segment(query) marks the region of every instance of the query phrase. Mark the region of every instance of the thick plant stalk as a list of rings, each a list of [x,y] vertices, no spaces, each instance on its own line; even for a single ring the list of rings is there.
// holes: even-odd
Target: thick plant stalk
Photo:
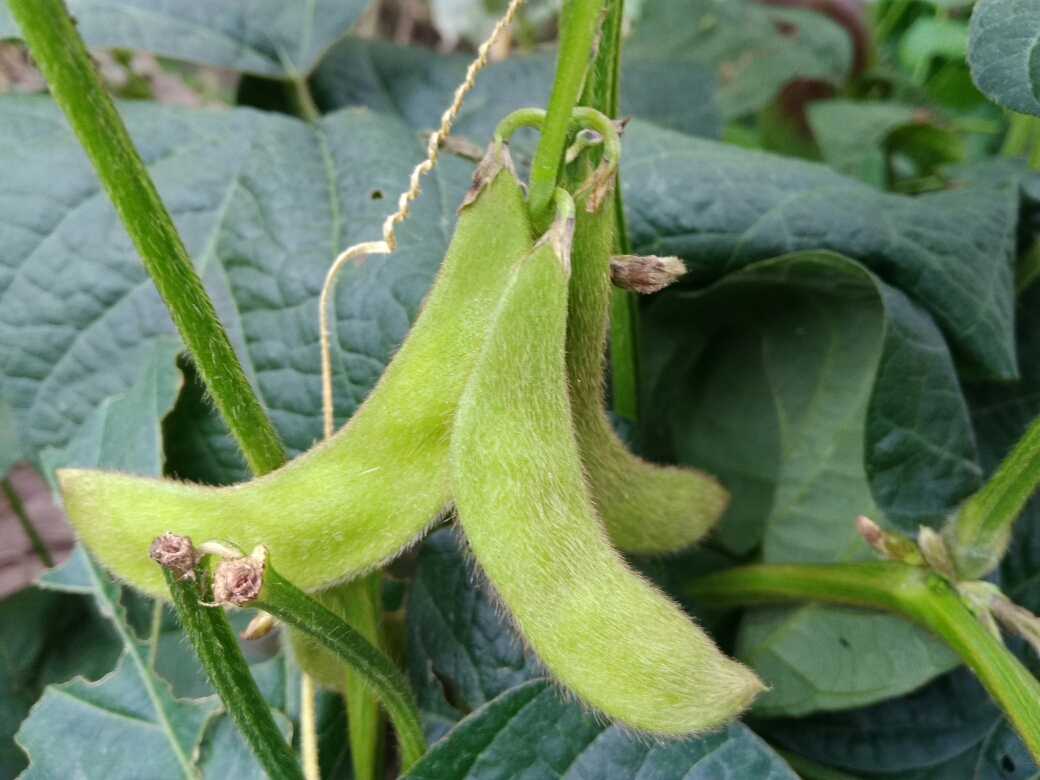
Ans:
[[[284,451],[273,428],[249,384],[211,302],[166,209],[109,96],[101,84],[87,50],[61,0],[10,0],[9,6],[22,31],[31,52],[92,163],[138,251],[221,414],[255,475],[261,475],[278,467],[285,461]]]
[[[736,568],[694,580],[684,591],[706,607],[725,607],[772,603],[809,602],[839,603],[893,612],[937,634],[954,650],[975,673],[1016,729],[1034,759],[1040,761],[1040,684],[1003,644],[989,633],[965,605],[956,591],[942,576],[928,570],[895,562],[871,562],[855,564],[816,565],[756,565]]]
[[[590,67],[592,48],[601,17],[603,0],[568,0],[562,13],[560,42],[558,50],[555,78],[543,126],[532,164],[529,184],[528,211],[536,228],[545,228],[549,221],[551,204],[567,142],[572,113],[581,92],[586,74]]]
[[[151,551],[153,558],[161,565],[182,625],[204,669],[225,707],[236,723],[263,769],[274,780],[304,780],[304,775],[291,748],[277,727],[270,710],[249,670],[223,609],[203,605],[195,567],[195,552],[188,537],[167,534],[156,539]]]
[[[241,606],[248,605],[262,610],[317,641],[365,679],[381,700],[397,731],[403,771],[423,756],[426,747],[416,703],[403,675],[383,654],[357,631],[327,608],[284,578],[270,565],[264,548],[260,547],[250,556],[228,558],[219,564],[214,575],[214,598],[217,602]]]
[[[964,579],[980,579],[990,572],[1001,559],[1009,541],[1014,521],[1040,482],[1040,416],[1030,424],[1022,437],[982,488],[969,498],[944,531],[945,541],[952,555],[958,576]]]

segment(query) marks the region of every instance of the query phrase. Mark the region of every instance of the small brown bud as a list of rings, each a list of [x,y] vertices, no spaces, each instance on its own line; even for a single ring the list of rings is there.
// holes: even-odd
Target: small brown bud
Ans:
[[[155,538],[149,548],[149,555],[158,563],[174,572],[178,580],[189,579],[196,580],[195,567],[198,558],[190,537],[167,532]]]
[[[856,523],[857,530],[870,546],[877,557],[887,560],[897,560],[912,566],[921,566],[924,562],[921,554],[915,543],[901,534],[885,531],[869,518],[861,515],[857,518]]]
[[[248,640],[254,640],[262,637],[269,633],[276,625],[276,619],[271,615],[262,611],[258,611],[247,626],[245,630],[240,633],[241,638]]]
[[[263,576],[266,564],[266,550],[259,546],[253,555],[226,559],[217,564],[213,577],[213,596],[216,603],[240,606],[256,600],[263,584]]]
[[[669,257],[625,255],[611,256],[610,266],[612,283],[616,286],[643,294],[656,292],[671,284],[685,272],[685,266],[677,257]]]
[[[954,567],[942,537],[932,528],[925,526],[921,526],[917,538],[917,544],[927,564],[940,573],[952,578],[956,576]]]

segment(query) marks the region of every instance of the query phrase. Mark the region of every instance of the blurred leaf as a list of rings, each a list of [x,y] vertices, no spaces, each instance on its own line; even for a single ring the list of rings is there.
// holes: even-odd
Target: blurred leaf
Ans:
[[[23,458],[14,418],[10,410],[0,397],[0,478],[6,477],[11,468]]]
[[[918,83],[924,83],[933,61],[937,59],[962,60],[968,55],[968,23],[964,21],[925,16],[916,19],[900,38],[898,48],[898,56],[901,66],[909,71]]]
[[[292,456],[310,447],[321,435],[317,298],[331,260],[348,244],[376,238],[413,166],[425,155],[422,139],[397,120],[356,110],[337,112],[314,124],[243,109],[212,113],[133,102],[120,107],[126,122],[200,272],[248,375]],[[0,157],[5,161],[0,194],[0,389],[15,416],[24,449],[32,456],[47,446],[63,448],[103,399],[122,392],[136,380],[150,343],[173,332],[172,323],[110,204],[56,106],[46,98],[0,97]],[[342,423],[368,392],[409,327],[447,245],[473,166],[448,154],[424,181],[424,195],[413,204],[411,218],[398,228],[398,250],[391,256],[373,256],[341,273],[334,298],[333,363],[337,418]],[[204,436],[214,431],[201,419]]]
[[[642,7],[641,17],[624,44],[622,63],[643,62],[652,63],[663,72],[686,61],[712,67],[717,74],[718,102],[724,118],[729,119],[751,113],[769,103],[783,85],[795,79],[823,80],[839,87],[848,77],[852,62],[852,43],[844,28],[826,16],[802,9],[767,7],[745,0],[648,0]]]
[[[1016,112],[1040,116],[1040,5],[1033,0],[978,0],[971,19],[968,58],[975,83],[983,93],[995,102]]]
[[[328,47],[348,32],[367,5],[367,0],[221,0],[213,5],[195,0],[66,0],[70,14],[75,18],[78,32],[89,46],[141,49],[174,58],[261,75],[289,78],[308,73]],[[0,39],[19,37],[19,31],[4,4],[0,2]]]
[[[930,317],[858,264],[828,252],[804,252],[746,266],[702,293],[673,290],[658,296],[643,318],[650,430],[667,453],[719,476],[734,498],[715,535],[719,543],[736,554],[746,554],[759,545],[765,562],[862,560],[871,557],[853,522],[862,513],[913,534],[920,523],[937,526],[981,481],[967,409],[946,344]],[[754,712],[764,715],[794,714],[862,705],[907,692],[958,663],[957,657],[938,641],[895,616],[813,605],[804,607],[750,611],[741,628],[737,650],[774,688],[757,699]]]
[[[887,189],[887,176],[884,143],[892,131],[913,121],[916,110],[913,106],[884,102],[863,103],[849,100],[838,99],[812,102],[808,108],[808,118],[815,138],[827,164],[844,175],[864,181],[879,189]]]
[[[799,250],[829,248],[859,261],[930,312],[949,340],[956,356],[970,367],[996,377],[1015,376],[1012,271],[1015,254],[1019,201],[1017,177],[1009,172],[966,188],[912,197],[879,192],[862,183],[843,177],[823,166],[680,135],[633,121],[627,128],[621,178],[633,250],[641,254],[679,255],[687,264],[686,285],[703,285],[752,262]]]
[[[656,742],[616,725],[606,726],[576,701],[564,702],[548,681],[531,681],[505,692],[464,719],[404,776],[409,780],[458,780],[493,777],[499,780],[534,777],[544,780],[578,780],[584,778],[679,780],[683,778],[739,778],[743,780],[798,780],[781,759],[742,724],[735,723],[704,736]]]
[[[469,55],[439,55],[422,47],[403,47],[380,41],[347,38],[332,49],[312,75],[310,83],[316,102],[325,111],[351,106],[366,106],[378,112],[391,113],[419,129],[435,129],[470,61]],[[713,69],[694,62],[623,59],[620,77],[620,115],[634,115],[687,134],[718,137],[722,121],[716,104]],[[505,60],[488,64],[480,73],[453,126],[452,135],[468,138],[482,146],[487,144],[498,122],[512,111],[525,107],[545,107],[552,84],[555,55],[551,53],[512,56]],[[532,136],[518,135],[513,149],[527,155],[533,154]]]
[[[488,588],[474,586],[483,575],[476,572],[472,559],[464,553],[465,542],[455,530],[445,529],[432,534],[422,546],[407,608],[408,670],[424,719],[424,727],[431,742],[439,738],[464,714],[483,705],[505,691],[543,673],[533,654],[525,650],[523,640],[504,617]]]

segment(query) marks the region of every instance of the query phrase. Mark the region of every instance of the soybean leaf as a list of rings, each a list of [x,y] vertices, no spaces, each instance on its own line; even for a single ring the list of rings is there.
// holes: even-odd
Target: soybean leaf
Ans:
[[[154,673],[149,660],[150,645],[136,638],[126,621],[118,586],[78,547],[68,564],[40,579],[41,586],[76,592],[89,588],[102,615],[110,620],[120,638],[122,652],[116,669],[96,684],[78,678],[67,683],[48,687],[15,737],[28,754],[31,762],[23,777],[27,780],[60,776],[76,776],[86,778],[199,777],[193,757],[208,719],[220,707],[216,696],[193,701],[175,700],[167,684]]]
[[[697,139],[632,121],[627,129],[622,166],[622,184],[633,249],[641,254],[678,255],[687,263],[686,284],[703,285],[754,261],[804,249],[831,249],[857,260],[926,309],[943,330],[959,360],[991,377],[1013,377],[1017,371],[1014,351],[1012,270],[1015,254],[1019,200],[1016,176],[986,179],[973,186],[914,197],[883,193],[819,165]]]
[[[244,109],[216,112],[184,110],[150,104],[123,105],[123,116],[196,264],[254,387],[292,455],[310,447],[321,435],[317,297],[332,259],[348,244],[377,238],[414,164],[424,157],[422,140],[398,120],[362,111],[340,111],[314,124]],[[6,162],[0,192],[0,388],[13,412],[24,447],[33,458],[46,446],[64,447],[97,404],[131,385],[150,342],[173,333],[172,323],[88,163],[56,107],[48,99],[9,97],[0,98],[0,154]],[[413,205],[412,216],[398,228],[399,249],[391,256],[372,256],[342,273],[334,296],[333,359],[337,419],[342,422],[363,398],[404,336],[444,252],[472,169],[470,163],[447,156],[423,182],[425,194]]]
[[[962,667],[905,696],[862,708],[814,715],[803,718],[763,721],[757,728],[776,744],[816,761],[852,772],[893,773],[931,767],[954,759],[980,744],[1001,718],[1001,713],[971,671]]]
[[[1018,112],[1040,116],[1040,6],[1031,0],[978,0],[971,19],[968,58],[973,79],[980,90],[996,103]]]
[[[207,64],[265,76],[292,77],[308,73],[327,48],[348,31],[366,7],[366,0],[223,0],[218,4],[200,3],[195,0],[67,0],[68,9],[76,20],[78,32],[89,46],[141,49],[174,58]],[[0,38],[19,37],[19,30],[4,5],[0,2]]]
[[[421,47],[403,47],[380,41],[348,38],[336,45],[317,67],[309,82],[317,104],[325,111],[351,106],[364,106],[401,117],[412,126],[422,129],[436,128],[471,58],[467,55],[440,55]],[[694,62],[660,62],[622,59],[619,90],[621,115],[635,115],[665,127],[698,136],[719,137],[722,120],[715,100],[715,79],[712,67]],[[551,53],[513,56],[501,62],[489,63],[480,73],[453,127],[453,134],[484,143],[490,138],[496,124],[510,112],[528,106],[543,107],[547,104],[553,76],[555,55]],[[529,137],[521,136],[520,153],[527,154],[534,152]]]
[[[730,551],[744,555],[759,545],[765,562],[862,560],[871,557],[853,522],[862,513],[914,533],[920,523],[938,526],[952,509],[981,483],[968,412],[946,344],[930,317],[895,290],[849,259],[828,252],[803,252],[747,266],[703,292],[669,291],[659,296],[644,316],[649,426],[657,447],[685,462],[718,475],[734,497],[715,538]],[[897,617],[844,608],[814,605],[749,611],[738,636],[738,654],[755,667],[774,688],[757,699],[755,712],[764,715],[803,714],[819,709],[839,709],[878,701],[913,689],[956,664],[958,658],[941,643]]]
[[[669,780],[692,777],[738,777],[742,780],[797,780],[785,763],[742,724],[736,723],[708,735],[655,743],[616,725],[607,726],[576,701],[564,702],[549,682],[534,680],[506,692],[466,717],[436,745],[404,776],[410,780],[460,780],[492,776],[506,780],[510,778],[536,777],[548,780],[597,777],[624,780],[646,777]]]
[[[408,670],[423,716],[428,741],[435,741],[464,714],[483,705],[505,691],[542,673],[533,654],[526,651],[521,637],[503,617],[488,588],[474,586],[484,576],[476,571],[472,560],[463,552],[465,542],[454,530],[446,529],[432,534],[421,549],[407,608]]]
[[[25,755],[14,742],[14,735],[47,684],[65,681],[76,675],[95,681],[112,670],[121,648],[115,634],[93,607],[89,600],[77,595],[62,594],[30,586],[0,601],[0,778],[14,778],[28,765]]]
[[[887,189],[886,157],[884,151],[884,142],[895,129],[912,124],[917,109],[911,106],[886,102],[863,103],[849,100],[837,99],[810,103],[807,114],[814,137],[827,164],[844,175],[864,181],[879,189]]]
[[[800,9],[765,7],[746,0],[648,0],[643,6],[641,16],[624,45],[623,62],[652,62],[663,71],[686,61],[714,67],[717,77],[718,100],[723,116],[728,119],[742,116],[765,106],[785,84],[795,79],[817,79],[838,86],[845,82],[852,65],[852,41],[843,28],[826,16]]]
[[[968,52],[968,23],[963,21],[924,16],[915,20],[899,39],[898,54],[901,65],[912,74],[914,79],[920,83],[924,82],[934,61],[940,59],[963,61]]]

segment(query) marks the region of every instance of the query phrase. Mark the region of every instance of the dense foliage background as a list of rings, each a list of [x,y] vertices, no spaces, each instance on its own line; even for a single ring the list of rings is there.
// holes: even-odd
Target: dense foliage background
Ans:
[[[617,422],[633,447],[653,458],[700,466],[718,475],[734,496],[730,511],[706,545],[677,557],[634,561],[711,627],[722,646],[752,666],[772,686],[742,722],[698,739],[658,743],[602,723],[554,690],[493,603],[451,529],[439,530],[384,578],[385,628],[417,692],[430,741],[442,738],[410,777],[791,778],[785,755],[804,777],[976,780],[1038,778],[1040,771],[975,679],[940,641],[894,616],[822,604],[706,615],[682,593],[691,578],[745,561],[839,562],[871,558],[852,521],[865,513],[907,533],[939,524],[990,472],[1040,408],[1040,177],[1040,120],[1009,114],[973,85],[968,60],[970,3],[957,0],[646,0],[628,5],[621,78],[621,111],[634,117],[626,129],[620,181],[634,251],[679,255],[690,271],[679,284],[642,302],[643,419]],[[477,1],[245,0],[67,0],[79,31],[92,47],[135,142],[199,269],[253,384],[292,456],[321,438],[317,298],[328,264],[345,245],[375,238],[472,55],[502,7]],[[45,90],[0,3],[0,139],[0,473],[25,460],[48,480],[60,464],[90,465],[222,485],[249,478],[240,454],[205,397],[159,297],[72,132]],[[64,565],[0,601],[0,778],[95,777],[103,754],[106,778],[263,777],[215,698],[172,613],[97,575],[78,547]],[[338,424],[356,409],[406,332],[445,250],[473,163],[445,154],[399,233],[399,249],[344,271],[337,289],[334,372]],[[453,134],[481,148],[506,112],[546,102],[552,80],[555,7],[531,4],[467,101]],[[1040,13],[1030,0],[982,0],[971,32],[976,83],[1003,106],[1038,115],[1036,46],[1022,63],[1008,42],[1040,33]],[[244,646],[262,689],[287,732],[297,730],[299,670],[277,635]],[[1010,552],[994,577],[1015,602],[1040,610],[1040,513],[1034,501],[1018,523]],[[327,692],[319,700],[322,767],[326,778],[350,777],[341,700]],[[529,136],[512,145],[522,168],[534,148]],[[25,567],[19,540],[0,565]],[[21,465],[14,481],[43,504]],[[1040,661],[1023,643],[1012,645],[1033,671]],[[22,533],[9,513],[5,539]]]

